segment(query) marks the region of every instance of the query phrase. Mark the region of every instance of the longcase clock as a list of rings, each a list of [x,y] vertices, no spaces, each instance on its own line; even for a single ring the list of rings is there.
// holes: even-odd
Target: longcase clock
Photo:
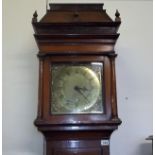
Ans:
[[[36,40],[39,50],[38,56],[39,60],[39,93],[38,114],[35,123],[39,131],[43,132],[46,142],[46,155],[110,155],[109,147],[110,145],[109,140],[113,131],[117,129],[121,121],[118,117],[117,112],[116,90],[115,67],[115,61],[116,55],[114,48],[116,41],[119,36],[117,32],[121,22],[118,10],[115,14],[115,20],[112,20],[103,8],[103,4],[50,4],[50,8],[39,22],[37,20],[37,13],[35,12],[32,19],[32,24],[35,32],[34,36]]]

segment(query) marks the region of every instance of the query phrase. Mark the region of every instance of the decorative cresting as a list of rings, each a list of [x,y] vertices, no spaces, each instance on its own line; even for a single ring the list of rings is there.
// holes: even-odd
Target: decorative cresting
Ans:
[[[102,54],[110,51],[114,51],[114,46],[117,39],[119,35],[117,31],[121,22],[120,19],[120,14],[116,10],[116,17],[114,22],[107,14],[105,9],[103,11],[103,4],[68,4],[70,5],[62,4],[50,4],[50,10],[48,10],[46,15],[37,23],[37,13],[35,12],[33,16],[32,23],[35,31],[35,35],[34,35],[38,45],[40,51],[48,52],[48,54],[56,54],[61,53],[70,54],[70,52],[73,54],[79,53],[84,54],[98,52],[98,54]],[[77,43],[80,48],[76,51]],[[64,46],[59,46],[62,42],[63,40]],[[83,47],[84,43],[90,46]],[[94,38],[94,40],[90,39],[90,36]],[[45,42],[46,40],[46,44],[42,44]]]
[[[119,21],[121,21],[120,14],[117,9],[115,15],[116,16],[115,21],[121,22]]]
[[[112,132],[117,129],[121,122],[118,116],[117,107],[116,85],[115,66],[115,59],[117,55],[114,49],[115,44],[119,36],[118,29],[121,23],[120,13],[116,9],[115,18],[113,21],[103,8],[103,4],[49,4],[50,9],[46,13],[39,22],[37,19],[38,15],[36,11],[33,15],[32,24],[35,32],[34,36],[36,40],[39,50],[38,54],[39,60],[39,95],[38,112],[35,124],[42,133],[44,134],[46,142],[46,155],[71,155],[75,154],[80,155],[110,155],[109,147],[110,143],[109,142]]]
[[[37,19],[38,15],[36,10],[33,15],[32,22],[33,23],[37,22]]]

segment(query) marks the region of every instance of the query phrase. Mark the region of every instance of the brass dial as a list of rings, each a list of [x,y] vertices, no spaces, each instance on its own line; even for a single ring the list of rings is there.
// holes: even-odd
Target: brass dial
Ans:
[[[64,113],[80,113],[86,111],[92,107],[96,104],[99,98],[101,98],[101,82],[96,72],[91,69],[91,68],[84,66],[66,66],[58,68],[53,72],[52,91],[52,110],[53,112]]]

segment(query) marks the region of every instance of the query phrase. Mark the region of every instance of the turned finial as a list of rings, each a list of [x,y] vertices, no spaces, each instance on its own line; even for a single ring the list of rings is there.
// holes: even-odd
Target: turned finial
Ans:
[[[120,14],[118,10],[116,10],[115,17],[115,21],[121,21]]]
[[[38,15],[36,10],[33,15],[32,21],[33,23],[37,22],[37,19]]]

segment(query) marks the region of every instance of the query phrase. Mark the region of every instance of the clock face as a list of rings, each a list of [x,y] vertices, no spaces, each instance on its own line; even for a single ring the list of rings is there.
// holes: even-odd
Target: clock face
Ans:
[[[102,74],[103,64],[101,63],[88,63],[84,64],[80,64],[76,65],[68,64],[52,64],[51,69],[52,76],[51,91],[51,113],[54,114],[66,114],[73,113],[71,114],[90,113],[103,113],[103,107],[102,101],[103,103],[102,88]]]

